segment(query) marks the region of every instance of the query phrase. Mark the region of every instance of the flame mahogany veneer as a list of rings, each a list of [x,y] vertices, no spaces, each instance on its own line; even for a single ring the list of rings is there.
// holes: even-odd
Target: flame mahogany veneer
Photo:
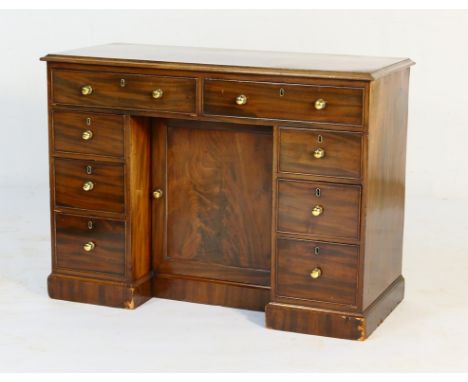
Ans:
[[[133,309],[154,296],[164,298],[266,311],[266,327],[340,338],[365,340],[404,297],[404,280],[401,274],[409,68],[413,63],[407,59],[224,50],[120,44],[111,44],[47,56],[49,125],[52,245],[52,272],[47,281],[51,298]]]

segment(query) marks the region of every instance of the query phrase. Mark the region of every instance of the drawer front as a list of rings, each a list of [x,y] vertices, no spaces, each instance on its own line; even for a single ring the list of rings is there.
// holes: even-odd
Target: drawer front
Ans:
[[[125,257],[125,223],[120,221],[116,221],[56,214],[55,218],[56,228],[56,267],[70,270],[83,271],[120,275],[124,275]]]
[[[349,133],[333,132],[314,130],[280,129],[279,142],[279,171],[289,173],[317,175],[358,179],[361,175],[361,135],[356,133]]]
[[[278,185],[278,231],[288,233],[311,235],[320,238],[331,238],[335,240],[355,240],[359,239],[360,203],[361,187],[352,185],[335,185],[318,182],[294,181],[279,180]]]
[[[54,140],[55,150],[60,151],[118,157],[123,157],[124,153],[123,124],[123,116],[118,115],[106,114],[83,113],[67,111],[55,111],[53,115]]]
[[[293,84],[219,80],[209,80],[204,81],[204,114],[220,115],[255,118],[261,118],[285,120],[310,121],[328,123],[348,124],[362,126],[363,88],[340,88],[336,87]],[[326,102],[324,108],[317,110],[316,103],[319,99]],[[237,97],[242,95],[246,97],[243,104],[239,105]]]
[[[112,164],[93,161],[78,160],[55,158],[55,201],[57,206],[124,213],[124,167],[120,164]]]
[[[172,112],[195,113],[196,80],[192,78],[178,77],[169,77],[149,75],[140,75],[120,73],[108,73],[84,71],[54,70],[52,77],[52,85],[53,91],[52,98],[54,103],[101,107],[132,109],[142,109]],[[83,95],[82,88],[88,86],[88,95]],[[160,98],[154,98],[152,93],[160,89],[162,93],[154,94]]]
[[[304,241],[287,239],[278,239],[277,244],[277,262],[276,293],[280,296],[320,301],[339,304],[356,305],[357,274],[359,247],[347,245],[339,245],[321,242]]]

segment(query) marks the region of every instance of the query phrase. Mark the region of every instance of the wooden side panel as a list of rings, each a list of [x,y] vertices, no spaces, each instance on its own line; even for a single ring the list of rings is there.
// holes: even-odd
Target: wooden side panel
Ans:
[[[126,147],[126,169],[127,173],[126,182],[128,213],[129,228],[128,233],[129,240],[128,241],[127,251],[129,255],[127,265],[130,271],[128,273],[131,281],[145,276],[151,273],[151,153],[151,126],[150,119],[139,117],[131,117],[127,116],[125,125]]]
[[[363,302],[363,310],[368,306],[396,279],[401,275],[405,188],[405,170],[409,68],[382,78],[371,83],[369,111],[369,125],[366,193],[365,236]]]

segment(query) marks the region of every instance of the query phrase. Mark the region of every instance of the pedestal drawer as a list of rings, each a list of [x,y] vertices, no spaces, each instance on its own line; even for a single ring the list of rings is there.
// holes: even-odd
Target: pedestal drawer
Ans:
[[[129,74],[123,73],[112,73],[85,71],[54,70],[52,74],[52,99],[54,103],[102,107],[130,109],[144,109],[173,112],[195,113],[196,80],[192,78]]]
[[[84,160],[79,160],[55,158],[55,204],[58,206],[94,210],[124,213],[124,166],[121,164],[115,164]]]
[[[58,111],[54,111],[53,116],[54,147],[56,151],[90,154],[106,156],[123,157],[124,153],[123,132],[123,116],[110,114],[99,114],[86,112]]]
[[[207,79],[204,83],[204,114],[285,120],[309,121],[355,125],[362,126],[363,102],[363,89],[359,88],[320,86],[296,84]]]
[[[56,267],[70,270],[112,274],[115,275],[123,275],[125,262],[125,223],[121,221],[115,221],[59,214],[55,214],[56,234]]]
[[[350,245],[342,245],[319,242],[285,239],[277,239],[277,265],[276,294],[279,296],[321,301],[339,304],[356,305],[357,274],[359,247]]]
[[[342,185],[319,182],[314,182],[286,180],[278,180],[278,224],[277,228],[279,232],[307,235],[313,236],[315,238],[336,241],[355,241],[359,238],[360,216],[360,205],[361,187],[353,185]]]
[[[355,133],[333,132],[329,131],[281,128],[279,131],[279,171],[287,173],[305,174],[358,179],[361,175],[361,156],[362,138],[361,134]]]

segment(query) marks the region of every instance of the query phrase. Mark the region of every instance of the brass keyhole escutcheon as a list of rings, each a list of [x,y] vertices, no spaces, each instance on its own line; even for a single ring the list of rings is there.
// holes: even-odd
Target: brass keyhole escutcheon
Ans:
[[[87,226],[89,230],[92,230],[94,227],[93,221],[89,220],[91,221],[88,221]]]
[[[279,93],[282,98],[285,94],[285,92],[284,88],[281,88]]]
[[[125,79],[121,79],[120,81],[120,85],[121,87],[125,87],[126,85],[126,80]]]
[[[318,279],[322,274],[322,270],[319,268],[317,267],[313,269],[310,273],[310,277],[313,279]]]
[[[314,217],[317,217],[323,214],[324,210],[323,206],[317,205],[313,207],[312,212],[311,212]]]
[[[156,199],[161,199],[163,196],[163,191],[164,190],[158,189],[154,191],[153,192],[153,198]]]
[[[88,117],[86,119],[86,124],[87,126],[91,126],[91,119],[92,118]]]

